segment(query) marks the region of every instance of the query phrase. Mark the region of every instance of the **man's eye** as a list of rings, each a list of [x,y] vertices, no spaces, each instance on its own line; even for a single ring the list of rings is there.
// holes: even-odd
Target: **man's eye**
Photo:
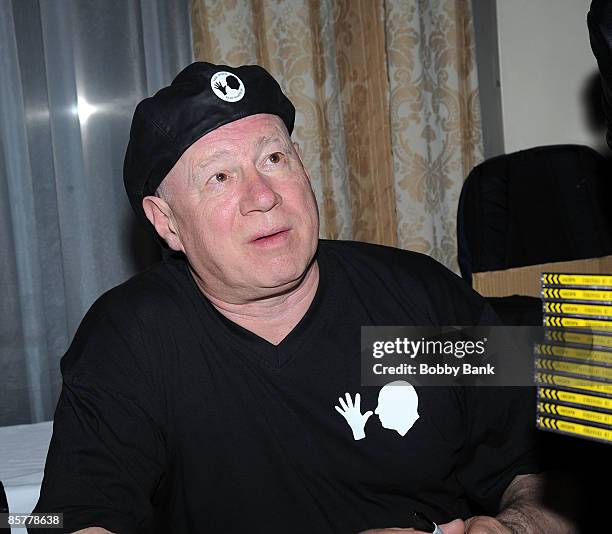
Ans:
[[[226,173],[220,172],[212,176],[210,180],[211,182],[222,183],[228,180],[228,176]]]
[[[271,153],[268,157],[268,161],[271,163],[276,164],[281,162],[283,157],[283,154],[279,152]]]

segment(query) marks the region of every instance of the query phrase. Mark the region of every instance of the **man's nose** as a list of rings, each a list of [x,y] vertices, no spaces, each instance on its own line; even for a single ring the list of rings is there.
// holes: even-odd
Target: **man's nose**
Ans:
[[[266,212],[282,202],[280,195],[275,190],[270,178],[262,174],[256,169],[248,169],[243,176],[243,184],[244,188],[241,196],[240,207],[242,215],[246,215],[252,212]]]

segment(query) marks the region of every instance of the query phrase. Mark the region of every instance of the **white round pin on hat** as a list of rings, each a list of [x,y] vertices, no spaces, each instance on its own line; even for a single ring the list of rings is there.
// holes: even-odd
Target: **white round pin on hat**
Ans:
[[[242,99],[245,93],[245,88],[241,79],[234,74],[226,71],[218,71],[211,78],[211,88],[217,97],[227,102],[236,102]]]

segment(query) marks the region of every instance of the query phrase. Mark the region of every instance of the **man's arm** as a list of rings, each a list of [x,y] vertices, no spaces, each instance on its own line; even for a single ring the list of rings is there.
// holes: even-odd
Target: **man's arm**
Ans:
[[[68,352],[62,360],[63,386],[55,413],[53,434],[46,461],[44,478],[35,512],[60,512],[64,514],[64,528],[70,532],[95,528],[94,532],[132,532],[143,528],[153,520],[154,512],[152,498],[164,475],[166,454],[166,444],[158,394],[156,378],[151,369],[151,352],[147,352],[143,333],[136,321],[126,322],[113,305],[113,313],[106,312],[103,301],[99,301],[86,316]],[[120,328],[119,321],[127,323]]]
[[[578,531],[573,523],[545,506],[542,501],[544,479],[543,475],[528,474],[516,476],[505,491],[500,504],[500,512],[496,517],[478,516],[467,519],[465,533],[472,534],[541,534],[552,532],[559,534],[570,534]]]
[[[466,520],[465,523],[458,519],[439,526],[445,534],[546,534],[550,533],[561,534],[573,534],[579,531],[572,522],[549,509],[542,502],[542,498],[544,479],[543,475],[528,474],[516,476],[509,485],[503,495],[500,506],[501,510],[497,517],[481,516],[475,516]],[[402,532],[409,532],[413,534],[427,534],[411,529],[406,529],[396,528],[375,529],[366,531],[359,534],[398,534]]]

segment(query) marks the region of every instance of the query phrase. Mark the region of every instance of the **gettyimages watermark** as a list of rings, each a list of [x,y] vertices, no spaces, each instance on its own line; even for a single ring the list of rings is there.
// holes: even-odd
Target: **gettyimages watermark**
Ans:
[[[446,326],[442,327],[361,327],[361,373],[363,386],[381,386],[392,380],[406,380],[415,385],[429,386],[534,386],[534,348],[545,341],[545,328],[539,327],[478,326],[474,327]]]

